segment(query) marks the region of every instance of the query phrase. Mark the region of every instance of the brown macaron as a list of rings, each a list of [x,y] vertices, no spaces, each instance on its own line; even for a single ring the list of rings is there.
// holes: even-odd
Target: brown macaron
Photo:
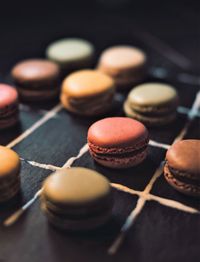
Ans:
[[[166,155],[166,163],[164,169],[164,175],[167,182],[173,187],[180,192],[187,195],[200,197],[200,140],[191,139],[187,140],[184,140],[177,142],[171,146]]]
[[[60,73],[58,65],[53,62],[47,60],[41,59],[32,59],[26,60],[21,62],[14,66],[12,70],[11,74],[19,93],[21,99],[25,101],[39,101],[50,100],[58,96],[60,90],[59,81],[59,75]]]
[[[19,192],[20,188],[20,175],[19,177],[20,169],[20,160],[18,155],[12,150],[6,147],[2,146],[0,146],[0,203],[6,202],[12,198]]]
[[[116,46],[109,48],[104,51],[101,56],[97,67],[101,72],[105,73],[114,79],[116,86],[121,90],[127,89],[140,82],[145,77],[146,71],[146,63],[147,59],[145,53],[141,50],[137,48],[130,46]]]

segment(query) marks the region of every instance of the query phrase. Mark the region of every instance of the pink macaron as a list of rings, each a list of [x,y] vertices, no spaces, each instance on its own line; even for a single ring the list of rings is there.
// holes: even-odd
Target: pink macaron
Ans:
[[[88,133],[88,143],[91,156],[99,163],[104,166],[112,168],[126,168],[138,165],[146,158],[147,154],[147,147],[149,140],[149,136],[148,132],[146,128],[143,124],[138,121],[129,118],[123,117],[109,117],[96,122],[89,128]]]
[[[18,122],[19,117],[18,110],[18,94],[16,90],[12,87],[10,85],[4,84],[0,84],[0,129],[4,129],[10,127],[14,125]]]

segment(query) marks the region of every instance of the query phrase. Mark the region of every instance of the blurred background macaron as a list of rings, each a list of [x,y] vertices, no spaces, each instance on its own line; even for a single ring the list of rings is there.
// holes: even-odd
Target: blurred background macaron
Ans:
[[[13,198],[20,190],[20,175],[19,177],[20,169],[20,160],[18,154],[16,153],[12,150],[6,147],[2,146],[0,146],[0,204],[9,200]]]
[[[65,76],[70,72],[81,69],[90,67],[92,65],[94,54],[94,46],[88,41],[83,39],[77,38],[65,38],[56,41],[52,43],[47,47],[46,52],[46,56],[49,60],[53,61],[58,64],[61,69],[62,76]]]
[[[61,101],[64,107],[69,111],[79,115],[90,116],[94,116],[102,114],[107,112],[111,108],[115,92],[115,86],[113,80],[108,76],[96,70],[81,70],[71,74],[66,78],[64,80],[62,84]]]
[[[112,168],[126,168],[138,165],[146,158],[147,154],[147,149],[149,138],[148,132],[143,124],[135,120],[129,118],[123,117],[109,117],[98,121],[91,125],[88,131],[88,135],[87,139],[91,156],[93,157],[95,161],[104,166]]]
[[[112,214],[112,209],[113,203],[111,187],[109,181],[102,175],[92,170],[78,167],[68,169],[64,169],[53,174],[45,180],[41,200],[42,209],[46,215],[50,223],[59,228],[64,230],[73,231],[91,230],[104,224],[109,220]]]
[[[189,140],[184,140],[174,143],[168,150],[166,156],[166,163],[164,169],[164,176],[167,182],[174,188],[180,192],[187,195],[193,196],[200,197],[200,140],[188,139]]]
[[[18,94],[16,90],[12,86],[4,84],[0,84],[0,129],[3,129],[14,126],[18,121],[19,119],[18,100]]]
[[[12,70],[11,74],[19,93],[20,98],[24,101],[28,101],[35,102],[40,101],[51,100],[59,96],[60,88],[59,81],[60,73],[58,65],[53,62],[43,59],[30,59],[17,63]]]
[[[148,126],[158,126],[167,124],[171,122],[176,118],[179,101],[178,95],[175,89],[171,86],[166,84],[158,83],[146,83],[137,86],[131,90],[124,104],[124,111],[127,116],[133,118],[142,122]]]
[[[146,66],[147,58],[144,52],[136,47],[128,46],[115,46],[109,48],[104,51],[100,57],[97,68],[101,71],[105,73],[113,78],[118,89],[123,90],[129,88],[143,80],[146,74]]]

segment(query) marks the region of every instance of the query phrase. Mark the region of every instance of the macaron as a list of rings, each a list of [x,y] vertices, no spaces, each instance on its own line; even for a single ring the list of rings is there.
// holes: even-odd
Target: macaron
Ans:
[[[144,52],[136,47],[128,46],[116,46],[108,48],[104,51],[100,57],[97,68],[102,72],[105,73],[113,78],[117,87],[122,90],[125,89],[130,88],[137,83],[139,83],[145,77],[146,71],[146,66],[147,58]]]
[[[148,126],[158,126],[167,124],[171,122],[176,118],[177,112],[177,108],[179,101],[178,95],[175,89],[171,86],[166,84],[158,83],[144,83],[146,84],[139,85],[132,89],[128,96],[128,97],[124,104],[124,111],[127,116],[133,118],[142,122]]]
[[[58,96],[60,91],[59,80],[59,69],[58,65],[50,61],[43,59],[32,59],[26,60],[21,62],[14,66],[11,73],[13,79],[19,92],[20,98],[26,101],[33,101],[33,102],[49,100],[53,99]]]
[[[113,80],[108,76],[96,70],[81,70],[71,74],[66,78],[64,80],[62,84],[61,101],[64,107],[69,111],[79,115],[90,116],[94,116],[102,114],[106,112],[111,108],[115,92],[115,88]]]
[[[180,192],[187,195],[193,196],[200,197],[200,140],[188,139],[189,140],[184,140],[174,143],[168,150],[166,156],[166,163],[164,169],[164,176],[167,182],[174,188]]]
[[[94,229],[106,223],[111,218],[113,202],[110,183],[104,176],[92,170],[85,168],[75,167],[73,168],[60,170],[50,176],[45,180],[41,200],[41,206],[49,221],[52,224],[58,228],[70,231],[81,231]]]
[[[9,85],[4,84],[0,84],[0,129],[4,129],[15,125],[18,121],[19,120],[18,107],[18,94],[16,90],[12,87]]]
[[[0,146],[0,203],[6,202],[7,201],[14,197],[20,190],[20,175],[19,177],[20,169],[20,160],[18,154],[16,153],[12,150],[6,147],[2,146]]]
[[[91,155],[95,161],[104,166],[112,168],[126,168],[138,165],[146,158],[147,154],[147,147],[149,139],[148,132],[143,124],[135,120],[129,118],[123,117],[111,117],[100,120],[96,122],[89,128],[88,133],[88,140],[89,150]]]
[[[60,66],[62,73],[64,76],[71,71],[78,70],[89,67],[91,66],[94,54],[94,47],[91,43],[86,40],[77,38],[63,38],[65,39],[58,40],[52,43],[47,47],[46,52],[46,57],[50,60],[55,62]]]

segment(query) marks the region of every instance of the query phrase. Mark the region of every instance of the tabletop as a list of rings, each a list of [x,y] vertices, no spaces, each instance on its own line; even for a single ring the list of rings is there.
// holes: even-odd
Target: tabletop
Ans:
[[[20,104],[20,123],[14,128],[0,132],[0,144],[9,146],[19,154],[22,163],[21,178],[21,193],[15,201],[0,207],[0,262],[25,262],[30,261],[39,262],[46,261],[50,262],[65,261],[155,261],[198,261],[200,254],[200,216],[191,210],[200,210],[200,203],[199,199],[187,197],[177,192],[167,184],[162,174],[154,181],[151,180],[160,164],[164,160],[166,149],[162,147],[149,145],[147,158],[144,163],[136,167],[123,170],[114,170],[103,167],[95,163],[87,152],[79,156],[79,151],[86,145],[87,129],[92,123],[101,118],[86,118],[73,115],[65,111],[58,101],[46,104]],[[181,101],[177,120],[169,126],[160,128],[149,128],[150,139],[160,143],[170,145],[183,128],[187,120],[187,113],[190,109],[199,90],[200,81],[198,73],[200,69],[199,47],[200,31],[198,27],[198,4],[193,1],[172,1],[143,1],[138,2],[125,0],[109,1],[98,0],[94,1],[82,1],[74,0],[73,2],[59,3],[55,1],[16,2],[3,6],[0,27],[1,40],[0,45],[0,82],[12,83],[9,72],[15,63],[25,58],[44,57],[45,47],[52,41],[60,38],[73,36],[88,39],[96,46],[96,62],[100,53],[107,47],[118,44],[128,44],[140,47],[147,53],[149,60],[148,75],[144,81],[159,81],[171,84],[177,89]],[[125,186],[122,190],[113,188],[114,204],[112,220],[102,228],[89,233],[75,234],[65,233],[57,230],[48,224],[46,218],[40,210],[40,204],[37,200],[14,225],[7,227],[3,226],[3,221],[16,210],[32,198],[40,188],[44,179],[58,167],[62,167],[66,163],[75,166],[87,167],[98,171],[106,176],[112,183]],[[152,182],[151,197],[144,204],[135,220],[133,225],[127,233],[122,244],[114,255],[109,255],[108,251],[111,245],[118,235],[121,227],[132,210],[136,208],[142,198],[140,193]],[[115,106],[111,112],[104,116],[123,116],[122,105],[127,93],[116,95]],[[197,115],[184,138],[200,139],[199,117]]]

